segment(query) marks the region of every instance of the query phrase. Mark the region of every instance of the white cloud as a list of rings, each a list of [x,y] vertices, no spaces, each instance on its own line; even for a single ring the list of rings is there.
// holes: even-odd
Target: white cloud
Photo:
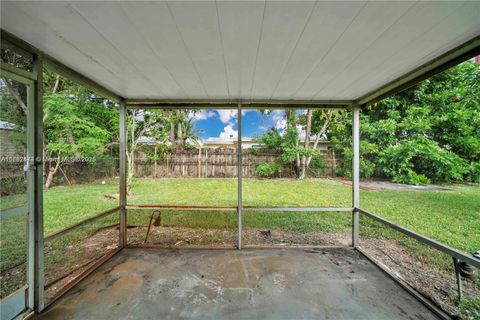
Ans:
[[[232,110],[227,109],[223,110],[216,110],[218,114],[220,119],[223,123],[227,123],[231,120],[237,117],[237,110]]]
[[[280,119],[282,120],[277,120],[275,123],[275,128],[279,130],[284,130],[287,126],[287,120],[285,119]]]
[[[225,139],[230,139],[237,138],[238,132],[237,130],[234,130],[232,125],[230,124],[228,124],[228,125],[224,127],[223,132],[220,133],[219,137]]]
[[[236,119],[238,114],[238,111],[233,109],[221,109],[215,111],[218,113],[220,120],[224,123],[229,123],[232,119]],[[242,110],[242,116],[246,114],[248,112],[253,111],[255,110]]]
[[[188,116],[189,118],[193,118],[196,120],[205,120],[212,117],[216,116],[216,114],[213,110],[209,110],[203,109],[196,112],[189,112]]]
[[[286,128],[287,124],[287,122],[285,118],[285,114],[283,110],[273,110],[271,114],[272,119],[274,123],[275,128],[280,130],[284,130]]]

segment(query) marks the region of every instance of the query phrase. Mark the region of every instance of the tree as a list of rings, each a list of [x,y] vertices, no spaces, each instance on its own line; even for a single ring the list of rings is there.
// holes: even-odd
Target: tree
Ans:
[[[171,122],[171,112],[162,110],[135,110],[130,110],[127,116],[127,144],[126,148],[127,160],[127,193],[129,196],[133,195],[132,187],[133,180],[135,173],[135,158],[140,146],[139,139],[143,137],[149,137],[156,141],[167,143],[168,139],[172,139],[171,132],[172,125]]]
[[[414,184],[445,181],[480,181],[480,66],[468,61],[426,80],[401,93],[383,100],[363,111],[360,116],[361,122],[361,174],[365,177],[375,176],[391,178],[393,181]],[[351,169],[351,117],[349,113],[343,122],[333,123],[329,135],[330,139],[343,154],[341,174],[350,175]]]
[[[88,117],[82,112],[81,108],[78,104],[74,104],[69,98],[59,94],[53,94],[46,97],[44,105],[45,114],[49,115],[44,125],[45,135],[45,141],[47,156],[54,159],[54,164],[50,164],[45,183],[45,187],[49,188],[55,175],[63,163],[73,157],[95,157],[101,155],[104,151],[104,147],[109,140],[110,134],[107,130],[98,126]]]
[[[59,169],[66,176],[61,167],[69,157],[97,157],[102,155],[107,151],[113,153],[118,143],[118,112],[114,104],[106,99],[101,98],[90,91],[49,71],[45,71],[43,76],[44,94],[43,123],[44,127],[43,136],[44,179],[46,188],[51,186],[55,175]],[[16,133],[10,136],[11,141],[24,148],[26,141],[26,117],[27,111],[25,86],[6,78],[2,78],[2,91],[7,90],[7,95],[3,96],[0,111],[2,120],[12,123],[16,128]],[[25,60],[15,60],[13,56],[7,56],[8,60],[17,61],[17,65]],[[49,164],[47,169],[45,163]]]
[[[189,142],[192,143],[198,144],[199,140],[198,134],[202,133],[204,131],[195,129],[195,122],[193,118],[184,118],[182,122],[182,128],[183,126],[182,135],[182,145],[186,146]]]
[[[48,167],[44,167],[45,177],[45,185],[48,189],[51,184],[58,169],[68,179],[62,169],[66,157],[88,158],[97,159],[109,156],[118,157],[118,140],[119,116],[117,106],[112,102],[79,85],[52,72],[45,70],[43,75],[44,95],[43,119],[44,125],[44,159],[47,159]],[[69,142],[71,146],[61,145],[65,141]]]
[[[294,164],[298,179],[305,179],[306,173],[311,164],[314,157],[320,157],[317,149],[319,142],[326,137],[330,125],[333,120],[342,117],[344,114],[331,110],[319,110],[307,109],[305,113],[297,113],[287,109],[284,114],[286,121],[286,127],[282,133],[276,128],[272,128],[260,138],[267,148],[280,150],[281,154],[278,160],[283,166],[287,165]],[[268,172],[275,174],[281,167],[276,164],[271,168],[262,167],[262,171]],[[314,139],[313,146],[311,140],[313,135]],[[264,112],[269,114],[269,111]],[[275,170],[269,170],[275,168]]]

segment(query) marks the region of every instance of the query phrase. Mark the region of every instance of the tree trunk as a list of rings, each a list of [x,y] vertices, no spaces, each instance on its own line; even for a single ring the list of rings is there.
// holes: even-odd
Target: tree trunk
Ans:
[[[4,78],[2,78],[8,89],[10,93],[14,98],[17,102],[20,107],[25,114],[26,116],[27,112],[27,106],[23,100],[22,100],[18,91],[9,81],[8,79]]]
[[[51,185],[53,181],[54,176],[58,170],[60,166],[60,156],[59,158],[58,156],[57,161],[54,167],[50,166],[49,169],[45,184],[45,188],[47,188],[48,189]]]
[[[320,141],[322,135],[323,136],[327,130],[329,126],[329,124],[332,118],[331,110],[328,110],[326,113],[325,121],[320,131],[317,133],[313,148],[315,150],[317,149],[319,141]],[[307,160],[307,169],[312,159],[312,156],[309,156]]]
[[[177,110],[177,143],[180,147],[182,144],[183,140],[183,136],[181,111],[179,110]]]
[[[134,174],[134,151],[132,152],[127,152],[127,180],[126,191],[128,196],[133,196],[132,185]]]
[[[171,144],[174,145],[175,143],[175,125],[174,121],[170,120],[171,124],[170,122],[170,128],[169,139]]]
[[[56,93],[57,89],[58,90],[60,82],[60,75],[56,75],[55,81],[52,91],[52,93]]]
[[[308,149],[310,145],[310,139],[312,120],[312,113],[313,113],[312,109],[308,109],[307,112],[306,127],[305,134],[304,149]],[[306,175],[307,163],[307,157],[308,156],[304,155],[302,156],[301,165],[299,179],[304,179]]]

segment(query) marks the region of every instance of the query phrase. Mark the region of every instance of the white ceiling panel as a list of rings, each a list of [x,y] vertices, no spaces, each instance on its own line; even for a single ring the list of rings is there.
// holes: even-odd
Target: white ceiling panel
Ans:
[[[420,1],[413,5],[398,19],[388,28],[369,46],[363,51],[334,78],[327,88],[319,93],[328,96],[348,96],[358,91],[357,88],[360,82],[364,81],[368,74],[375,70],[381,70],[385,68],[385,64],[391,64],[400,50],[412,50],[416,48],[409,48],[414,40],[421,37],[434,26],[439,23],[449,14],[454,10],[462,6],[462,3],[456,2],[442,2],[438,4],[436,10],[432,10],[432,2]],[[419,14],[423,19],[418,19]],[[354,73],[355,77],[350,76]]]
[[[448,51],[479,34],[480,14],[480,2],[472,2],[462,3],[454,2],[453,5],[448,7],[452,9],[429,28],[427,32],[415,34],[412,41],[390,55],[390,59],[385,59],[382,63],[378,62],[374,69],[370,70],[363,78],[359,77],[357,81],[350,87],[352,91],[348,95],[359,95],[368,90],[367,87],[378,87],[395,79],[400,75],[424,64],[438,56],[438,52]],[[434,10],[430,2],[430,10]],[[422,13],[417,12],[417,17]]]
[[[334,2],[320,1],[193,1],[189,2],[137,1],[1,1],[1,28],[26,41],[68,66],[121,96],[129,98],[176,99],[244,99],[351,100],[356,99],[409,72],[461,44],[480,35],[480,1],[465,2],[347,1]]]
[[[298,89],[302,87],[303,84],[319,63],[320,64],[352,22],[355,17],[366,3],[358,1],[353,3],[349,2],[321,2],[316,5],[307,25],[284,70],[279,79],[275,90],[272,96],[278,96],[284,99],[292,98]]]
[[[217,2],[219,21],[222,41],[227,69],[227,79],[230,95],[232,97],[250,97],[252,81],[254,73],[259,41],[261,38],[262,25],[266,3],[259,1],[254,3],[246,2]]]
[[[182,38],[185,43],[186,49],[192,60],[196,70],[205,88],[207,94],[206,98],[230,98],[223,47],[220,35],[219,24],[216,5],[212,0],[208,2],[171,2],[167,4]]]
[[[265,10],[256,60],[253,80],[251,86],[251,98],[269,99],[275,89],[275,84],[278,80],[286,64],[291,53],[295,48],[298,40],[301,36],[315,6],[315,2],[267,2]]]
[[[338,39],[331,47],[329,51],[316,66],[313,71],[302,85],[293,95],[301,99],[311,95],[316,96],[340,73],[366,48],[386,29],[407,10],[411,7],[412,3],[406,1],[404,2],[371,2],[365,3],[342,34],[338,38]]]

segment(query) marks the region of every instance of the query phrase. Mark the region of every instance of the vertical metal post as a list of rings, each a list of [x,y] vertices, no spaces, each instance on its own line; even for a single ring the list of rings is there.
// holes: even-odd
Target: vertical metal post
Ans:
[[[242,160],[242,117],[241,102],[238,103],[237,114],[238,131],[237,136],[238,143],[237,150],[237,170],[238,188],[237,192],[238,200],[237,198],[238,204],[237,210],[238,222],[238,240],[237,247],[239,250],[242,249],[242,167],[243,169]]]
[[[37,54],[34,57],[34,72],[36,76],[36,81],[34,82],[33,101],[34,105],[33,109],[34,117],[34,155],[33,153],[35,169],[33,181],[33,213],[33,222],[34,230],[33,239],[28,240],[34,242],[33,255],[33,269],[32,271],[34,287],[29,289],[29,291],[33,290],[33,296],[29,296],[29,306],[33,307],[36,312],[41,312],[44,308],[44,236],[43,213],[43,127],[43,61],[41,55]]]
[[[119,202],[120,210],[119,233],[119,244],[122,248],[126,246],[127,242],[127,214],[126,210],[127,198],[126,200],[127,192],[127,183],[126,160],[126,115],[126,107],[125,100],[122,99],[119,104],[119,163],[119,171],[120,176],[119,189]]]
[[[27,99],[26,103],[27,109],[26,115],[27,121],[27,157],[24,170],[26,175],[27,189],[27,202],[28,206],[27,213],[27,246],[28,250],[27,255],[27,282],[28,286],[26,304],[27,308],[35,309],[35,269],[36,237],[37,237],[35,221],[36,221],[36,191],[37,187],[36,180],[37,170],[42,169],[37,167],[36,155],[37,133],[36,103],[36,80],[30,83],[27,87]]]
[[[359,207],[360,189],[360,107],[356,104],[352,104],[352,123],[353,152],[352,185],[352,205],[353,209],[352,216],[352,246],[354,247],[358,246],[359,236],[359,213],[356,209]]]
[[[452,257],[453,259],[455,272],[456,274],[457,287],[458,297],[458,301],[461,301],[462,299],[462,292],[463,288],[462,287],[462,283],[459,264],[460,260],[458,258],[454,257]]]

